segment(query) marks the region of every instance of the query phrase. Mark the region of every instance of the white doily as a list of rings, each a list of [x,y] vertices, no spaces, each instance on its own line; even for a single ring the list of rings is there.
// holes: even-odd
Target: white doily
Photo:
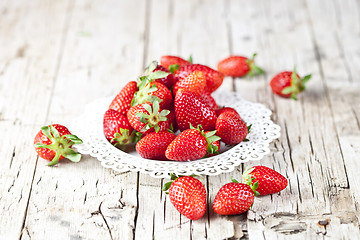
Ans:
[[[149,174],[153,177],[158,178],[168,177],[170,173],[174,173],[178,175],[217,175],[226,172],[231,172],[242,163],[261,159],[270,152],[269,143],[280,136],[280,127],[272,122],[270,118],[272,112],[261,104],[247,101],[240,97],[239,94],[231,92],[217,92],[213,94],[219,106],[226,106],[235,108],[247,124],[252,124],[251,130],[247,137],[248,142],[243,142],[229,149],[221,144],[222,153],[212,157],[188,162],[163,161],[143,159],[137,154],[135,150],[128,153],[122,151],[110,144],[103,135],[103,116],[109,105],[112,98],[99,99],[87,105],[83,114],[70,124],[71,131],[83,140],[83,144],[74,146],[81,154],[89,154],[99,160],[104,167],[113,169],[114,171],[121,172],[131,171]]]

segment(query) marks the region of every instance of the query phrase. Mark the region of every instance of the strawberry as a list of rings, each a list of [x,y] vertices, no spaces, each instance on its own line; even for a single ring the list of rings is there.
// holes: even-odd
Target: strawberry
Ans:
[[[251,207],[254,201],[256,185],[252,188],[246,184],[240,183],[234,179],[232,179],[233,182],[225,184],[218,192],[215,197],[213,204],[213,210],[217,213],[221,215],[237,215],[248,211]]]
[[[211,95],[212,94],[206,91],[204,91],[201,96],[205,103],[209,105],[212,109],[217,110],[219,108],[215,100]]]
[[[283,176],[279,173],[274,170],[264,166],[255,166],[245,170],[243,174],[243,183],[251,184],[255,184],[257,181],[258,183],[257,191],[258,191],[260,195],[266,195],[276,193],[281,191],[286,188],[288,184],[288,180]]]
[[[206,79],[204,74],[200,71],[194,71],[185,77],[181,79],[178,80],[175,84],[173,90],[174,96],[178,90],[178,89],[182,89],[188,91],[193,92],[201,96],[206,86]]]
[[[65,126],[57,124],[53,124],[51,125],[42,127],[35,137],[34,142],[35,149],[37,153],[40,157],[45,159],[51,161],[47,166],[52,166],[57,164],[61,159],[66,158],[73,162],[79,162],[81,159],[81,154],[78,153],[71,149],[72,145],[77,144],[81,144],[82,140],[77,137],[76,135],[72,135],[68,129]]]
[[[218,116],[223,113],[226,112],[230,112],[234,114],[239,116],[240,117],[239,113],[233,108],[229,107],[223,107],[223,108],[216,110],[216,112],[217,116]]]
[[[223,81],[224,75],[221,73],[211,68],[204,65],[198,64],[193,64],[189,65],[186,65],[182,67],[181,67],[176,71],[175,76],[178,80],[178,81],[184,78],[191,73],[195,71],[201,71],[204,73],[206,80],[206,85],[205,90],[211,93],[215,91],[218,87],[219,88]]]
[[[181,67],[192,64],[192,59],[190,56],[190,61],[188,61],[176,56],[162,56],[160,61],[161,65],[170,70],[170,72],[174,73],[175,72]]]
[[[162,83],[156,82],[151,82],[140,88],[134,95],[133,101],[131,102],[131,106],[134,106],[138,104],[146,103],[151,103],[155,101],[156,100],[160,102],[160,108],[165,109],[169,109],[172,104],[173,101],[172,94],[168,88],[164,85]]]
[[[126,114],[128,110],[129,110],[131,106],[131,102],[135,93],[138,89],[137,87],[137,83],[134,81],[130,81],[129,83],[125,85],[125,86],[117,95],[112,101],[109,107],[109,109],[112,109],[119,112],[121,114]]]
[[[178,177],[172,174],[171,177],[171,181],[163,185],[163,191],[168,191],[169,197],[171,202],[178,212],[183,215],[192,220],[197,220],[203,217],[206,211],[207,203],[206,196],[207,196],[205,187],[202,182],[195,178],[191,176],[186,176]]]
[[[227,76],[235,77],[252,76],[263,74],[264,72],[261,68],[255,65],[254,60],[256,54],[253,54],[253,58],[249,59],[247,57],[239,56],[231,56],[223,60],[218,63],[218,71],[222,73]]]
[[[169,73],[167,76],[153,80],[156,82],[162,83],[163,84],[169,89],[171,89],[175,83],[176,81],[175,77],[174,76],[168,69],[161,65],[157,65],[157,66],[153,72],[160,71],[164,72]]]
[[[305,84],[310,80],[311,76],[311,74],[304,77],[305,78],[300,78],[300,77],[296,72],[296,68],[294,68],[293,72],[289,72],[289,71],[282,72],[274,76],[270,82],[270,85],[273,92],[278,95],[282,97],[288,98],[290,97],[296,100],[297,100],[297,94],[305,90]]]
[[[165,152],[169,144],[175,139],[176,135],[173,133],[166,131],[159,131],[158,133],[154,132],[148,134],[138,141],[136,145],[136,150],[139,154],[142,157],[147,159],[162,160],[166,160]]]
[[[205,134],[204,132],[200,130],[200,126],[196,129],[191,126],[191,128],[184,131],[179,134],[169,145],[166,150],[165,154],[168,159],[178,161],[190,161],[202,158],[208,153],[213,154],[219,149],[214,145],[212,143],[217,141],[221,138],[215,135],[215,131],[210,132]]]
[[[176,118],[178,126],[181,131],[190,128],[190,123],[194,126],[201,125],[205,131],[210,131],[215,129],[216,118],[216,114],[214,110],[208,105],[205,102],[201,97],[194,93],[187,91],[179,90],[176,95],[174,101],[175,110]]]
[[[112,109],[110,109],[105,112],[103,119],[103,128],[104,134],[107,140],[116,146],[116,145],[120,144],[121,145],[126,145],[130,143],[134,142],[135,136],[135,132],[131,126],[126,116]]]
[[[139,104],[135,106],[131,107],[127,114],[127,117],[131,126],[137,131],[146,134],[154,131],[154,129],[157,133],[160,129],[159,123],[164,122],[169,120],[165,117],[171,112],[168,110],[161,110],[159,106],[159,102],[155,100],[153,104],[143,103],[145,104]]]
[[[244,121],[237,115],[231,112],[224,112],[219,115],[216,122],[216,127],[215,127],[217,135],[218,135],[225,144],[232,145],[237,144],[243,141],[246,137],[248,133],[248,129]]]

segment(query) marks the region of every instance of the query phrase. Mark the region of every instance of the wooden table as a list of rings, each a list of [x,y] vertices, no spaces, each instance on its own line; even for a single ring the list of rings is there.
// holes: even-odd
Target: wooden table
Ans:
[[[163,0],[101,1],[54,1],[50,0],[14,1],[0,1],[0,131],[1,137],[0,194],[0,239],[240,239],[360,239],[359,223],[360,177],[360,0],[292,0],[226,1],[206,0],[167,1]],[[119,173],[103,168],[97,159],[85,155],[78,165],[65,160],[56,167],[46,167],[46,161],[36,156],[32,142],[37,131],[45,124],[69,122],[83,112],[85,105],[95,99],[116,94],[127,81],[134,80],[150,61],[159,59],[161,55],[173,54],[186,57],[192,54],[195,61],[216,68],[217,62],[231,54],[249,55],[258,52],[257,63],[267,71],[265,75],[250,79],[225,79],[222,89],[240,92],[245,99],[264,104],[273,111],[273,120],[281,126],[281,137],[271,144],[271,153],[258,162],[250,162],[249,165],[262,164],[273,168],[289,178],[289,186],[281,193],[256,199],[253,209],[246,214],[228,217],[215,214],[210,205],[206,215],[199,221],[190,221],[177,212],[161,189],[164,180],[133,172]],[[274,96],[268,84],[272,76],[283,70],[292,70],[295,64],[300,75],[313,74],[306,91],[295,101]],[[204,178],[210,203],[220,187],[229,181],[231,176],[240,177],[244,165],[231,173]]]

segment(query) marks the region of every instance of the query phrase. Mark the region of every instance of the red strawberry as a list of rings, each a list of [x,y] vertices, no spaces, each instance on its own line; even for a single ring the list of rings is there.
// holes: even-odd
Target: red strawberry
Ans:
[[[188,91],[193,92],[201,96],[206,86],[206,79],[204,74],[200,71],[194,71],[185,77],[181,79],[178,80],[175,84],[173,90],[174,95],[176,95],[176,92],[180,89],[182,89]]]
[[[161,65],[170,70],[173,70],[171,71],[172,73],[176,72],[179,67],[181,67],[192,64],[192,60],[191,62],[183,59],[179,57],[175,56],[162,56],[160,61]]]
[[[263,74],[264,72],[261,68],[255,65],[254,60],[256,54],[253,54],[252,60],[242,56],[231,56],[223,60],[218,63],[218,71],[222,73],[227,76],[236,77],[242,77],[246,75],[249,76],[253,76]]]
[[[205,131],[210,131],[215,129],[216,118],[216,114],[214,110],[208,105],[205,102],[201,97],[194,93],[187,91],[179,90],[175,97],[174,103],[177,123],[180,130],[182,131],[186,129],[190,128],[190,124],[194,126],[201,125]]]
[[[282,72],[273,77],[274,78],[270,81],[270,85],[274,93],[282,97],[288,98],[290,97],[296,100],[297,98],[297,94],[305,90],[305,84],[310,80],[311,76],[311,74],[304,77],[305,78],[300,78],[300,77],[296,72],[296,71],[295,67],[293,72],[289,72],[289,71]]]
[[[176,81],[176,80],[173,74],[169,72],[169,70],[163,66],[161,65],[157,65],[157,66],[153,72],[160,71],[165,72],[170,74],[165,77],[153,80],[156,82],[159,82],[163,84],[169,89],[171,89],[175,83]]]
[[[223,113],[226,112],[230,112],[234,114],[239,116],[240,117],[239,113],[233,108],[229,107],[223,107],[223,108],[216,110],[216,112],[217,116],[218,116]]]
[[[148,83],[144,86],[139,89],[134,95],[134,97],[131,105],[134,106],[138,104],[147,103],[151,103],[157,100],[160,102],[160,108],[165,109],[169,109],[172,104],[173,100],[172,95],[170,91],[166,86],[161,83],[157,82],[151,82],[153,83]]]
[[[154,132],[147,135],[140,139],[136,145],[136,150],[140,155],[142,157],[147,159],[162,160],[166,160],[165,152],[169,144],[175,139],[176,135],[173,133],[165,131],[159,131],[158,133]]]
[[[243,182],[249,184],[254,184],[257,182],[258,186],[256,190],[258,191],[260,195],[266,195],[276,193],[281,191],[286,188],[288,184],[288,180],[283,176],[279,173],[274,170],[264,166],[255,166],[246,170],[243,174]]]
[[[137,131],[146,134],[154,131],[154,129],[157,133],[160,129],[160,123],[164,121],[168,121],[166,116],[171,112],[168,110],[160,110],[159,103],[156,99],[153,104],[143,103],[145,104],[139,104],[135,106],[131,107],[127,114],[127,117],[131,126]]]
[[[198,129],[192,128],[184,131],[179,134],[168,146],[165,154],[168,159],[178,161],[190,161],[202,158],[208,153],[212,154],[216,152],[216,147],[212,143],[221,139],[215,135],[215,131],[206,134]]]
[[[119,112],[121,114],[126,114],[128,110],[129,110],[131,106],[131,102],[135,93],[138,89],[137,87],[137,83],[134,81],[130,81],[129,83],[125,85],[125,86],[118,94],[113,100],[110,105],[109,108]]]
[[[57,124],[42,127],[35,137],[34,142],[35,149],[37,153],[40,157],[50,161],[49,166],[55,165],[61,160],[65,157],[66,158],[73,162],[79,162],[81,159],[81,154],[78,153],[71,149],[72,145],[77,144],[81,144],[83,141],[76,136],[71,134],[69,130],[64,126]]]
[[[126,116],[114,110],[110,109],[105,112],[103,120],[103,126],[104,134],[107,140],[116,146],[116,145],[120,144],[121,145],[125,145],[134,142],[135,134],[135,132],[131,126]]]
[[[211,93],[215,91],[218,87],[219,88],[222,83],[224,78],[223,74],[211,68],[204,65],[198,64],[194,64],[190,65],[187,65],[179,68],[176,72],[175,77],[179,80],[186,77],[186,76],[195,71],[201,71],[205,74],[206,80],[206,85],[205,90]]]
[[[248,128],[243,120],[237,115],[233,113],[229,112],[224,112],[218,116],[215,129],[217,134],[225,144],[233,145],[242,142],[246,137],[248,133]]]
[[[216,110],[219,108],[215,100],[211,95],[212,94],[206,91],[204,91],[201,96],[202,98],[205,102],[206,103],[213,109]]]
[[[252,189],[247,184],[232,182],[224,185],[218,192],[214,200],[213,205],[213,210],[217,213],[221,215],[235,215],[243,213],[249,210],[253,204],[255,195]]]
[[[189,176],[185,176],[177,178],[175,175],[171,175],[171,180],[175,180],[165,184],[163,188],[163,192],[168,190],[170,200],[173,205],[177,210],[181,214],[192,220],[197,220],[203,217],[206,211],[207,204],[206,195],[206,190],[204,185],[197,179],[193,177]]]

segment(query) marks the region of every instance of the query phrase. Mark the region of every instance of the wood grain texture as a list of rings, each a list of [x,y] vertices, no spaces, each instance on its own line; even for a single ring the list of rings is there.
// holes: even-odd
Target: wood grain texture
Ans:
[[[243,0],[186,0],[179,2],[174,0],[64,1],[35,0],[31,1],[0,1],[0,132],[2,137],[0,175],[0,239],[252,239],[352,239],[359,234],[360,181],[358,160],[360,145],[360,69],[360,1],[320,0],[263,0],[251,2]],[[202,176],[208,195],[208,208],[204,218],[192,222],[177,212],[161,189],[164,180],[137,173],[117,173],[102,167],[97,160],[85,155],[80,163],[73,164],[66,160],[52,168],[46,167],[46,161],[36,157],[32,144],[33,137],[42,125],[53,122],[66,124],[81,112],[86,104],[98,98],[115,95],[128,81],[134,80],[152,60],[157,60],[163,55],[174,54],[186,58],[192,54],[195,63],[201,63],[216,68],[217,62],[227,56],[236,54],[250,57],[255,52],[259,53],[255,62],[266,70],[265,75],[250,79],[226,78],[220,89],[240,92],[245,99],[264,104],[273,111],[272,119],[281,126],[281,137],[270,144],[271,152],[260,161],[242,165],[233,172],[210,177]],[[240,179],[244,165],[266,165],[288,177],[289,185],[282,193],[256,198],[252,211],[238,216],[218,216],[212,209],[212,202],[218,190],[233,177]],[[293,69],[295,64],[301,76],[312,73],[313,77],[297,102],[274,96],[268,85],[271,78],[280,71]]]

